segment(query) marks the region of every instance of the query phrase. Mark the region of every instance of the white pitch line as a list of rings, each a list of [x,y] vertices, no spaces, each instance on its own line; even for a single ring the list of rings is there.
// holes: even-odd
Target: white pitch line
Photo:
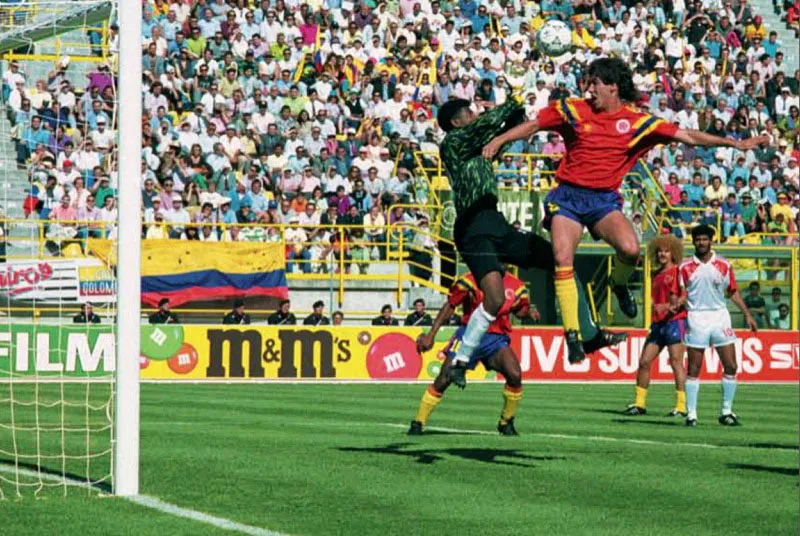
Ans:
[[[559,434],[554,434],[531,432],[523,435],[553,439],[578,440],[585,441],[614,442],[658,446],[685,447],[693,447],[711,449],[746,449],[751,450],[754,448],[744,445],[721,445],[701,443],[683,442],[668,442],[629,438],[623,438],[603,436],[590,436]],[[475,435],[486,435],[497,436],[497,432],[492,432],[481,430],[464,429],[440,427],[426,427],[427,430],[445,432]],[[407,428],[408,425],[396,423],[380,423],[384,426],[396,428]],[[788,450],[786,449],[774,449],[777,450]],[[794,452],[794,448],[790,451]]]
[[[273,531],[239,523],[228,519],[215,516],[202,512],[185,508],[162,501],[158,498],[144,495],[129,497],[122,497],[131,502],[171,515],[215,526],[222,529],[249,535],[254,536],[285,536],[284,534]]]
[[[165,502],[155,497],[143,495],[124,497],[117,497],[138,505],[170,515],[214,526],[218,528],[251,536],[288,536],[286,534],[244,524],[196,510],[189,509]],[[70,486],[95,489],[92,485],[84,481],[67,477],[63,477],[48,473],[22,468],[17,469],[4,463],[0,463],[0,472],[10,474],[17,474],[54,482],[64,482]]]

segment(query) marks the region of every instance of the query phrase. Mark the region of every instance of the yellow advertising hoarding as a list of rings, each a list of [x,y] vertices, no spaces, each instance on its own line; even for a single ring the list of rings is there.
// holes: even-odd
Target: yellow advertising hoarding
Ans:
[[[158,325],[142,327],[141,379],[195,380],[313,380],[429,380],[437,375],[441,365],[439,355],[453,330],[442,329],[433,349],[421,356],[416,351],[415,338],[424,331],[420,328],[340,327],[321,328],[300,326],[294,327],[248,326],[198,326]],[[486,378],[487,372],[480,366],[470,375],[474,379]]]

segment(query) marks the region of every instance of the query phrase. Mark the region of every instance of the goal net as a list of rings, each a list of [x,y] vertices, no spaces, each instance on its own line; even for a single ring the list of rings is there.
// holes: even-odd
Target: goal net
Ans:
[[[71,489],[93,494],[113,491],[117,445],[115,428],[118,319],[117,273],[110,260],[95,252],[117,250],[119,222],[118,210],[120,157],[118,149],[119,113],[116,36],[117,2],[30,0],[0,0],[0,64],[3,74],[2,113],[0,117],[0,329],[0,499],[67,493]]]

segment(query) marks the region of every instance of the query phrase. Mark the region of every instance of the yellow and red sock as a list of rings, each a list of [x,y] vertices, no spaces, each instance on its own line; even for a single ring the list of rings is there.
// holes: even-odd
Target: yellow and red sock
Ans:
[[[505,424],[515,416],[517,409],[522,397],[522,387],[512,387],[506,384],[503,390],[504,405],[501,412],[501,416],[500,420],[501,424]]]
[[[580,334],[580,329],[578,309],[578,291],[574,276],[573,266],[567,267],[556,267],[555,274],[555,291],[559,306],[561,310],[563,326],[566,331],[574,330]]]
[[[427,422],[430,415],[441,402],[443,393],[439,392],[431,384],[421,398],[419,410],[415,419],[425,425]]]

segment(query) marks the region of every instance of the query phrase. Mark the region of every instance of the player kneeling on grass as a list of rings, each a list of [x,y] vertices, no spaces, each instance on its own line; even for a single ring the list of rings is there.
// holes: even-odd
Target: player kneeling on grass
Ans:
[[[692,237],[696,255],[681,264],[679,270],[681,288],[685,288],[685,295],[681,300],[681,304],[685,302],[688,313],[684,342],[688,350],[688,372],[686,382],[687,410],[686,426],[697,426],[697,401],[700,384],[699,377],[705,350],[713,346],[717,351],[723,366],[722,391],[722,405],[719,423],[728,426],[739,426],[738,417],[731,411],[737,385],[737,365],[735,351],[736,337],[731,325],[731,320],[726,303],[726,293],[743,313],[747,326],[755,333],[757,326],[738,290],[732,266],[727,260],[712,251],[713,228],[706,225],[701,225],[692,229]]]
[[[513,312],[519,319],[529,315],[530,305],[528,293],[524,283],[507,271],[503,277],[504,300],[497,314],[471,355],[465,369],[473,370],[480,361],[487,370],[494,370],[502,374],[506,381],[503,391],[504,402],[498,426],[499,433],[503,435],[518,435],[514,425],[514,419],[518,405],[522,397],[521,369],[517,358],[510,347],[510,333],[512,329],[510,316]],[[443,350],[443,364],[437,377],[423,395],[416,418],[411,422],[408,435],[420,435],[430,415],[440,402],[445,391],[452,382],[450,373],[454,363],[454,358],[462,341],[470,317],[482,303],[483,295],[471,273],[468,273],[454,284],[449,292],[448,299],[439,311],[430,331],[417,337],[417,349],[420,354],[431,349],[438,329],[448,321],[460,304],[464,307],[462,323]]]
[[[663,234],[653,239],[648,245],[647,253],[653,259],[653,265],[658,267],[652,281],[651,291],[652,303],[652,323],[640,357],[635,390],[635,402],[629,406],[624,413],[633,416],[647,414],[646,403],[647,392],[650,382],[650,371],[653,362],[666,346],[675,380],[676,396],[675,406],[668,416],[686,416],[685,371],[683,365],[684,346],[682,340],[684,335],[686,312],[679,304],[682,293],[679,280],[678,268],[683,258],[683,242],[672,234]]]

